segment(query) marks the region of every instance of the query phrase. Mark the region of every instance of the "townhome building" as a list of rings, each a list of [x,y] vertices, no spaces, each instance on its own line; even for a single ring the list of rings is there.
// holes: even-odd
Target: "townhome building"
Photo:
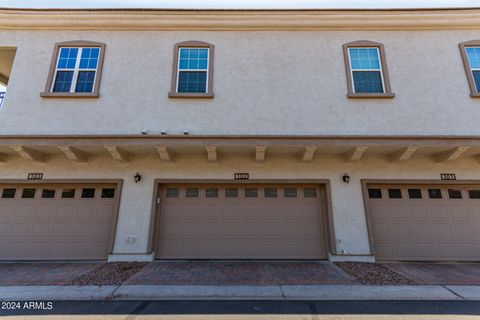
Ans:
[[[6,88],[0,111],[0,260],[80,260],[147,261],[155,259],[327,259],[333,261],[413,260],[418,261],[480,261],[480,9],[316,10],[4,9],[0,10],[0,81]]]

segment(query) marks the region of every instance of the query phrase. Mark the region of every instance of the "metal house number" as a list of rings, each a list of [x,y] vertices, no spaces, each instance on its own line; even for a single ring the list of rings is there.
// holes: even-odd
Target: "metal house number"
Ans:
[[[442,173],[441,175],[440,173],[441,179],[442,180],[456,180],[456,176],[455,174],[447,173]]]
[[[249,180],[249,173],[235,173],[234,176],[234,180]]]
[[[43,173],[29,173],[27,179],[30,180],[42,180],[43,178]]]

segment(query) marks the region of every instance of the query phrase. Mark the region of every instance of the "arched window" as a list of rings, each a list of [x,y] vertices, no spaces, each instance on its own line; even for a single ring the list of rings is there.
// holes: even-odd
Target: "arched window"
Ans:
[[[174,55],[171,90],[168,97],[175,98],[213,98],[213,75],[214,45],[199,41],[187,41],[175,44],[174,51]]]
[[[393,98],[395,95],[391,90],[383,44],[370,41],[363,40],[348,43],[343,45],[345,63],[347,76],[348,98]]]
[[[462,58],[468,81],[471,93],[471,97],[480,97],[480,40],[475,40],[471,41],[465,42],[459,44],[460,49]]]

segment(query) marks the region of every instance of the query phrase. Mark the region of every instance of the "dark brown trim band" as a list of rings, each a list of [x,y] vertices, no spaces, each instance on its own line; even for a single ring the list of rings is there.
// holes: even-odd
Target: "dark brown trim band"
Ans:
[[[347,80],[348,98],[394,98],[395,94],[392,92],[390,83],[386,57],[385,52],[384,45],[380,43],[375,42],[366,40],[356,41],[347,43],[343,45],[344,60]],[[384,87],[384,93],[355,93],[353,86],[353,81],[351,73],[351,66],[350,62],[348,48],[354,48],[357,47],[367,47],[378,48],[382,70],[383,83]]]
[[[50,67],[44,92],[40,93],[40,96],[46,98],[96,98],[100,97],[99,92],[102,72],[103,68],[106,44],[102,43],[89,41],[79,40],[75,41],[70,41],[58,43],[55,44],[54,50],[51,61]],[[78,93],[56,92],[52,92],[52,87],[55,75],[56,65],[58,59],[58,55],[61,47],[100,47],[100,53],[96,73],[94,89],[92,93]]]

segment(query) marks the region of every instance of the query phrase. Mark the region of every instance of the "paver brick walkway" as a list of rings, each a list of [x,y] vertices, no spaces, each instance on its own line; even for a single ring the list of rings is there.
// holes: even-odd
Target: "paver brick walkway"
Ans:
[[[15,286],[42,285],[67,285],[74,279],[90,271],[101,263],[91,262],[86,263],[82,262],[77,263],[73,262],[58,263],[56,262],[33,262],[31,263],[0,263],[0,286]]]
[[[414,281],[418,284],[433,285],[480,285],[480,263],[438,263],[416,262],[403,262],[399,263],[394,262],[390,263],[381,263],[386,267]]]
[[[125,284],[150,285],[303,285],[326,284],[353,284],[357,283],[354,279],[330,262],[322,261],[297,262],[281,261],[277,262],[272,261],[162,261],[149,264],[125,282]]]

